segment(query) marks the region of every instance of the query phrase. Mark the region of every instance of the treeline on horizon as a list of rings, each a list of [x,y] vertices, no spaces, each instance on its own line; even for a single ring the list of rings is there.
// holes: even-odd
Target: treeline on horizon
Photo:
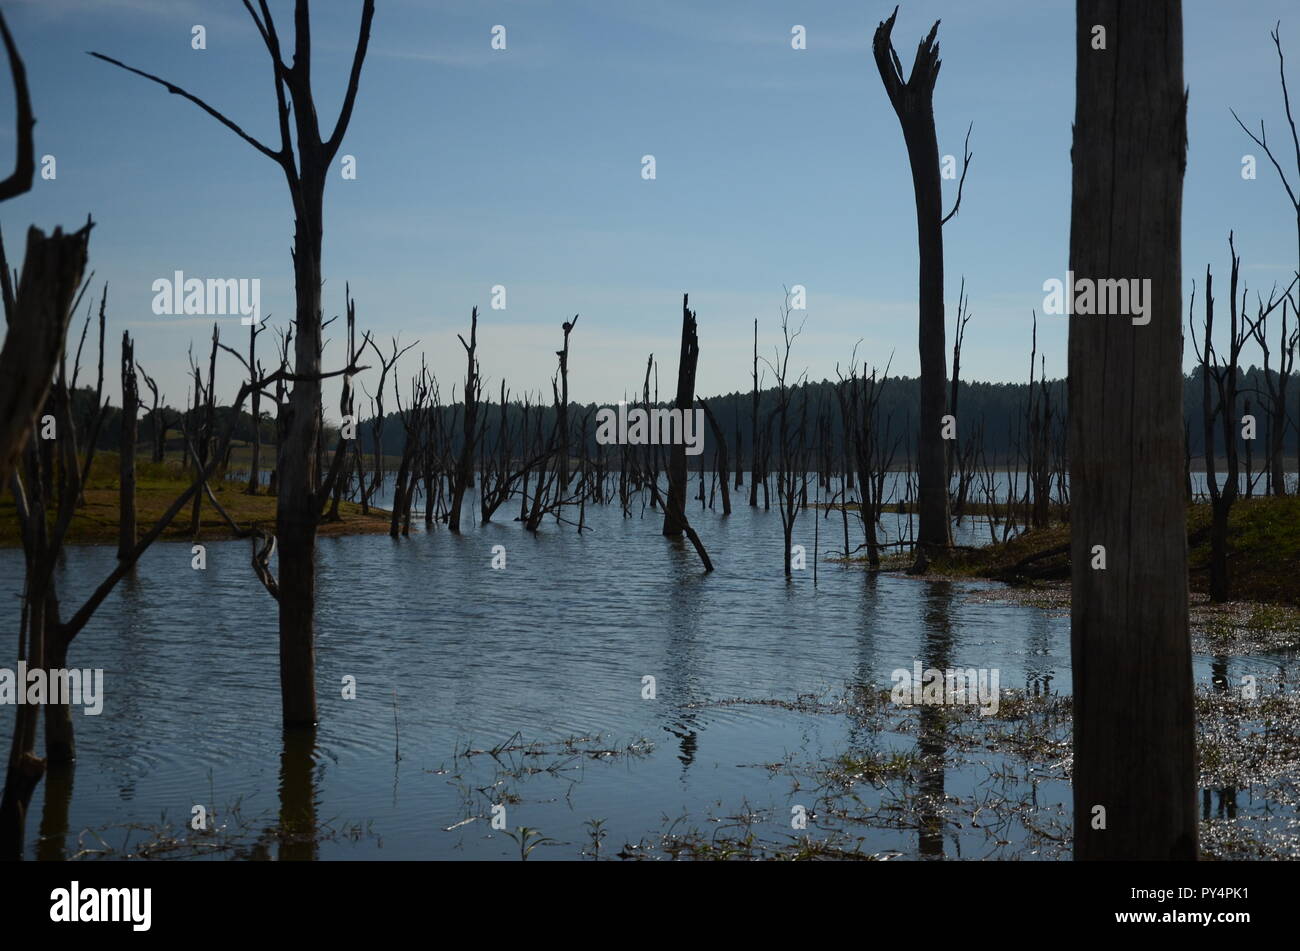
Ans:
[[[977,436],[984,451],[1000,464],[1025,453],[1029,383],[959,382],[958,393],[957,442]],[[919,402],[918,377],[887,377],[880,391],[879,418],[895,436],[907,435],[899,443],[894,465],[903,466],[915,458],[915,424]],[[1267,380],[1278,387],[1279,372],[1253,366],[1239,374],[1235,420],[1252,414],[1257,422],[1254,457],[1264,458],[1271,425]],[[710,407],[725,435],[732,458],[752,458],[752,391],[736,391],[723,395],[699,398]],[[836,381],[825,380],[800,386],[795,401],[808,400],[809,426],[819,438],[812,445],[825,452],[823,441],[830,440],[829,452],[837,458],[843,453],[843,429],[838,423]],[[357,434],[366,453],[374,454],[378,430],[383,455],[400,456],[405,448],[406,431],[397,412],[385,414],[382,427],[372,415],[357,422]],[[1184,376],[1184,411],[1190,455],[1196,459],[1205,456],[1201,366]],[[156,410],[144,406],[138,430],[137,453],[153,445],[157,437],[156,420],[161,419],[164,430],[191,429],[193,416],[161,403]],[[1067,405],[1067,380],[1058,379],[1045,382],[1051,409],[1053,442],[1063,442]],[[1300,387],[1288,388],[1283,453],[1292,455],[1300,448]],[[94,416],[95,391],[88,386],[75,392],[74,414],[80,438],[87,439]],[[453,452],[461,449],[463,404],[458,402],[433,409],[440,415]],[[107,451],[120,451],[120,408],[108,406],[95,447]],[[510,396],[507,401],[506,422],[516,453],[522,454],[523,399]],[[575,425],[588,416],[587,449],[595,454],[595,414],[605,403],[570,403],[569,418]],[[501,426],[499,398],[480,401],[485,437],[493,442]],[[254,435],[251,414],[241,411],[234,425],[234,442],[252,442]],[[556,418],[552,403],[529,402],[529,412],[549,430]],[[759,418],[766,419],[777,405],[777,389],[768,387],[759,392]],[[262,411],[261,443],[275,445],[275,422],[270,412]],[[217,406],[216,418],[223,431],[230,421],[230,406]],[[1225,453],[1221,424],[1214,426],[1216,457]],[[704,460],[713,458],[713,437],[706,427]],[[652,391],[651,407],[671,407],[671,393],[656,400]],[[825,414],[834,424],[819,428],[813,423]],[[331,445],[337,437],[337,426],[326,426]]]

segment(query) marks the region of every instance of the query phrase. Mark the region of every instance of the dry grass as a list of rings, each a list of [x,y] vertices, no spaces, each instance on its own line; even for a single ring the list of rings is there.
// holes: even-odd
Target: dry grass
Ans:
[[[85,505],[77,509],[69,529],[68,542],[76,544],[116,543],[118,538],[119,506],[118,455],[110,452],[98,452],[84,492]],[[191,483],[192,476],[181,471],[178,462],[154,463],[142,458],[137,461],[136,509],[139,534],[146,532]],[[244,529],[259,527],[275,529],[277,498],[264,494],[247,496],[244,483],[216,480],[211,485],[224,510]],[[389,526],[389,513],[372,508],[370,515],[363,514],[358,504],[342,502],[339,522],[322,522],[318,533],[323,536],[386,533]],[[200,511],[199,539],[217,540],[237,537],[205,495]],[[7,492],[0,500],[0,546],[15,546],[21,543],[14,500]],[[163,534],[162,539],[190,539],[191,504],[186,505]]]

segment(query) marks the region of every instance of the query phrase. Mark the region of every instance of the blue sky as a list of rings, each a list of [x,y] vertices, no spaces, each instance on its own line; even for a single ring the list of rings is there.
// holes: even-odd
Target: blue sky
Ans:
[[[333,174],[326,192],[325,314],[341,313],[349,281],[363,329],[420,343],[447,396],[464,371],[457,337],[479,305],[482,370],[490,384],[549,394],[562,320],[583,315],[572,339],[571,396],[605,403],[639,388],[648,352],[661,360],[661,392],[673,388],[683,291],[700,317],[700,394],[748,389],[752,320],[759,318],[761,351],[776,343],[783,284],[807,287],[807,322],[791,362],[820,380],[859,343],[859,359],[914,374],[917,364],[915,215],[903,138],[869,53],[872,31],[893,5],[831,0],[643,0],[380,0],[355,115],[341,152],[357,157],[356,181]],[[37,118],[37,155],[55,155],[58,175],[0,209],[6,246],[16,267],[26,226],[74,226],[94,215],[90,264],[109,285],[110,370],[123,327],[137,335],[137,356],[175,404],[185,399],[186,347],[205,348],[212,320],[153,315],[151,282],[172,275],[261,278],[263,311],[278,325],[292,312],[292,214],[281,170],[193,106],[157,86],[85,55],[95,49],[182,85],[275,146],[274,95],[265,51],[238,0],[8,0],[2,5],[27,64]],[[1064,275],[1068,250],[1071,122],[1075,105],[1072,2],[920,0],[902,5],[894,38],[905,65],[936,18],[943,62],[935,98],[941,152],[959,156],[968,123],[974,155],[960,215],[945,227],[949,326],[963,274],[974,314],[962,358],[965,378],[1021,381],[1027,373],[1031,308],[1041,308],[1043,280]],[[1249,123],[1267,120],[1272,143],[1287,144],[1271,29],[1280,18],[1285,49],[1300,64],[1300,11],[1284,0],[1231,4],[1189,0],[1184,6],[1190,149],[1184,197],[1184,279],[1202,281],[1207,261],[1227,276],[1227,231],[1235,227],[1246,280],[1264,289],[1296,268],[1295,216],[1262,153],[1258,180],[1242,181],[1241,156],[1258,151],[1232,121],[1230,105]],[[359,21],[360,0],[318,0],[313,4],[317,106],[327,128],[336,114]],[[1040,316],[1039,344],[1052,377],[1066,369],[1065,318]],[[222,340],[242,348],[247,330],[225,317]],[[284,42],[292,35],[289,3],[273,0]],[[491,286],[507,287],[507,310],[489,310]],[[238,366],[227,357],[222,398],[234,393]],[[192,25],[206,26],[207,50],[190,49]],[[507,27],[507,50],[489,48],[494,24]],[[806,26],[807,50],[791,49],[792,25]],[[656,156],[657,179],[641,179],[642,155]],[[0,129],[0,155],[11,156],[12,124]],[[325,362],[336,367],[343,352],[337,333]],[[12,93],[5,83],[0,115],[12,117]],[[1294,98],[1300,100],[1300,71],[1290,70]]]

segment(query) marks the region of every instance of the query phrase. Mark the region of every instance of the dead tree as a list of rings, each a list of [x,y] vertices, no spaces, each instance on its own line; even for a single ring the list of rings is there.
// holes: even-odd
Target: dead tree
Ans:
[[[119,534],[118,559],[128,558],[136,540],[136,500],[135,449],[137,433],[138,388],[133,346],[129,333],[124,330],[121,351],[121,383],[123,404],[120,419],[119,464]]]
[[[985,421],[983,415],[977,425],[965,427],[966,436],[956,453],[956,484],[953,496],[952,515],[956,522],[960,523],[964,516],[976,476],[976,458],[984,438]]]
[[[409,508],[417,483],[412,472],[413,467],[422,449],[423,415],[430,396],[426,375],[422,374],[411,379],[411,394],[407,405],[403,407],[398,381],[394,379],[394,393],[398,409],[398,415],[404,430],[404,445],[394,486],[393,506],[390,516],[390,536],[409,535]]]
[[[530,395],[525,391],[522,409],[521,436],[522,455],[526,457],[529,453],[532,445],[530,441],[529,417],[532,409]],[[521,474],[522,479],[520,497],[520,513],[516,521],[526,523],[528,515],[529,485],[532,464],[524,463]],[[538,425],[538,437],[540,441],[540,419]]]
[[[82,229],[66,236],[59,229],[49,238],[35,228],[29,229],[23,267],[27,278],[27,295],[20,310],[3,246],[0,240],[0,281],[7,320],[7,334],[0,355],[0,485],[7,484],[17,459],[25,447],[35,420],[34,415],[46,399],[55,368],[63,352],[67,329],[74,309],[73,302],[86,262],[86,249],[90,227],[89,223]],[[0,29],[8,59],[15,96],[16,113],[15,126],[16,152],[14,172],[0,183],[0,203],[30,190],[35,172],[33,129],[35,122],[26,78],[25,67],[2,15]]]
[[[579,315],[575,314],[573,320],[562,323],[563,337],[563,348],[555,353],[559,361],[558,373],[559,387],[558,396],[555,400],[558,465],[557,501],[561,504],[568,489],[569,477],[570,428],[568,415],[569,405],[568,374],[569,338],[572,330],[576,325]]]
[[[1194,690],[1188,619],[1186,512],[1178,485],[1182,475],[1181,197],[1187,146],[1181,3],[1137,4],[1113,0],[1076,0],[1076,104],[1072,151],[1073,175],[1069,267],[1078,280],[1150,280],[1148,322],[1070,311],[1068,385],[1072,587],[1071,638],[1074,678],[1074,859],[1195,860],[1198,853]]]
[[[196,469],[201,470],[206,467],[215,431],[215,372],[217,352],[220,346],[218,325],[214,322],[209,364],[208,380],[205,387],[200,369],[191,356],[191,369],[195,384],[195,398],[194,421],[192,425],[193,441],[197,449]],[[199,535],[202,493],[195,493],[191,516],[190,535],[195,538]]]
[[[1239,492],[1239,472],[1236,425],[1238,385],[1238,361],[1245,336],[1245,328],[1239,328],[1236,297],[1239,275],[1240,259],[1232,248],[1232,237],[1230,233],[1231,266],[1229,351],[1226,365],[1222,362],[1213,342],[1214,320],[1214,303],[1212,273],[1207,265],[1205,289],[1204,343],[1196,349],[1201,371],[1204,449],[1207,488],[1211,501],[1212,519],[1210,573],[1210,599],[1222,603],[1228,599],[1227,534],[1228,519]],[[1221,424],[1227,468],[1223,486],[1219,487],[1216,469],[1216,423]],[[1193,344],[1196,348],[1196,334],[1192,333]]]
[[[97,343],[98,353],[96,385],[93,406],[89,413],[87,425],[87,438],[90,446],[97,446],[100,430],[107,416],[108,406],[103,399],[106,334],[106,302],[108,285],[106,281],[103,288],[99,306]],[[61,385],[54,388],[53,400],[67,400],[71,404],[76,392],[76,381],[80,370],[81,347],[79,345],[71,385]],[[78,434],[74,418],[74,427],[65,435],[71,447],[71,459],[81,458],[78,448]],[[85,507],[84,486],[90,470],[87,466],[78,485],[77,508]],[[53,459],[53,449],[51,443],[46,443],[46,448]],[[84,344],[85,329],[81,338]],[[90,323],[87,315],[87,328]]]
[[[943,225],[958,212],[971,153],[967,150],[954,208],[943,216],[940,165],[933,108],[933,93],[940,65],[936,22],[928,35],[918,46],[910,77],[905,79],[891,36],[898,8],[877,27],[873,40],[873,53],[884,87],[901,125],[909,157],[915,197],[920,264],[919,271],[920,431],[918,454],[918,543],[916,571],[923,569],[929,551],[951,547],[945,444],[942,434],[942,418],[945,414],[946,362],[944,303]]]
[[[1268,387],[1271,407],[1268,448],[1269,489],[1272,494],[1281,495],[1286,494],[1284,466],[1282,460],[1286,426],[1286,412],[1285,397],[1287,382],[1293,364],[1296,341],[1294,333],[1288,338],[1286,315],[1284,304],[1283,324],[1279,344],[1279,381],[1275,389],[1268,373],[1269,352],[1262,329],[1255,334],[1262,350],[1265,362],[1264,376]],[[1247,128],[1235,111],[1230,110],[1237,123],[1253,142],[1263,150],[1273,166],[1286,193],[1296,224],[1298,262],[1300,260],[1300,197],[1268,143],[1265,124],[1260,120],[1258,136]],[[1300,174],[1300,136],[1293,116],[1286,76],[1284,56],[1280,40],[1280,21],[1270,33],[1276,51],[1284,110],[1295,154],[1296,170]]]
[[[729,486],[729,464],[727,443],[722,429],[707,402],[702,397],[699,401],[707,419],[716,444],[716,472],[721,491],[724,517],[731,514],[731,506]]]
[[[46,495],[39,472],[40,454],[29,447],[25,478],[14,476],[13,486],[28,565],[19,658],[27,661],[29,669],[66,669],[71,644],[111,592],[196,493],[206,486],[229,444],[249,389],[246,384],[239,393],[223,443],[204,470],[197,471],[195,481],[175,498],[169,507],[67,621],[61,620],[53,569],[61,554],[79,493],[94,458],[95,443],[88,443],[84,468],[80,470],[71,452],[72,440],[60,436],[61,476],[56,495]],[[20,857],[27,805],[48,764],[65,769],[75,760],[73,720],[69,703],[49,702],[19,707],[0,817],[0,853],[10,858]],[[44,709],[46,754],[44,761],[34,754],[36,718]],[[56,400],[60,431],[71,431],[70,400]],[[58,385],[67,389],[62,375]]]
[[[362,467],[362,456],[359,450],[360,440],[346,436],[350,429],[355,435],[356,424],[354,391],[351,374],[344,373],[342,382],[339,405],[340,417],[340,438],[332,468],[345,472],[349,463],[348,448],[352,449],[352,458],[359,480],[364,479]],[[354,365],[365,345],[364,341],[359,347],[355,340],[356,322],[355,302],[350,296],[350,285],[345,283],[346,328],[349,365]],[[324,517],[325,521],[336,522],[341,518],[339,511],[345,483],[350,483],[350,476],[334,478],[334,486],[329,511]]]
[[[448,528],[455,533],[459,533],[462,504],[466,490],[473,483],[474,469],[474,458],[480,433],[478,415],[482,393],[482,386],[476,352],[477,307],[471,311],[471,335],[468,343],[458,333],[458,338],[466,351],[467,365],[463,398],[464,409],[463,413],[462,442],[453,475],[451,490],[451,505],[448,517]]]
[[[528,466],[524,465],[516,470],[511,453],[514,443],[509,418],[509,392],[503,379],[500,388],[499,419],[494,439],[489,450],[486,433],[480,439],[480,463],[479,467],[480,491],[479,498],[481,524],[488,524],[497,510],[511,498],[515,483],[523,476]],[[528,451],[521,436],[522,453]]]
[[[958,418],[958,403],[960,384],[960,368],[961,352],[967,326],[971,318],[968,308],[969,302],[964,290],[964,275],[961,282],[954,331],[954,338],[948,411],[954,418]],[[954,470],[954,462],[960,462],[957,440],[946,440],[947,462],[947,484],[951,486]],[[950,500],[950,508],[956,508],[957,501],[955,494]],[[966,427],[959,427],[959,432]]]
[[[1275,375],[1270,366],[1272,353],[1267,339],[1268,317],[1262,302],[1259,307],[1259,316],[1251,325],[1250,330],[1262,353],[1263,363],[1262,375],[1266,391],[1269,419],[1265,468],[1268,474],[1266,483],[1268,494],[1278,496],[1287,494],[1284,458],[1285,435],[1288,428],[1288,408],[1287,401],[1289,382],[1294,368],[1297,346],[1300,341],[1300,327],[1289,326],[1289,290],[1281,301],[1282,317],[1277,346],[1279,364]]]
[[[32,469],[51,454],[38,452],[29,440],[38,415],[47,404],[55,369],[62,366],[66,332],[77,303],[75,297],[84,273],[91,222],[83,228],[66,236],[59,228],[49,237],[35,227],[29,228],[21,276],[16,291],[2,243],[0,247],[0,280],[7,331],[0,357],[0,484],[11,485],[26,555],[23,605],[18,630],[18,660],[37,670],[46,667],[43,632],[45,612],[52,598],[45,586],[55,567],[52,559],[39,560],[29,547],[51,530],[43,509],[36,509],[42,523],[37,526],[24,486],[24,475],[38,493],[46,482],[45,474]],[[46,768],[46,761],[34,754],[39,706],[24,704],[17,707],[0,808],[0,858],[19,859],[22,854],[27,809]],[[24,65],[1,13],[0,30],[9,60],[16,102],[16,170],[0,184],[0,202],[29,191],[34,173],[33,116]],[[63,467],[64,478],[76,472],[76,457]],[[60,400],[67,426],[71,426],[67,400]]]
[[[284,444],[289,424],[290,408],[287,396],[289,387],[285,376],[289,373],[290,363],[289,354],[293,339],[293,324],[282,330],[277,328],[276,332],[279,339],[279,373],[275,381],[274,402],[276,409],[275,427],[276,441],[276,457],[278,461],[280,449]],[[270,474],[268,489],[269,495],[278,496],[279,470],[278,462]]]
[[[1255,484],[1259,477],[1254,471],[1253,464],[1253,439],[1247,439],[1243,437],[1244,447],[1244,499],[1252,499]],[[1250,399],[1246,398],[1243,404],[1243,420],[1252,416]]]
[[[790,326],[791,309],[788,291],[781,315],[781,329],[783,349],[776,350],[773,360],[766,362],[774,377],[774,390],[775,404],[771,416],[777,430],[777,497],[783,532],[783,569],[787,578],[792,575],[791,552],[794,525],[806,496],[800,489],[806,479],[806,465],[803,456],[805,426],[791,425],[790,409],[794,391],[803,388],[805,412],[806,408],[806,377],[802,374],[792,384],[789,379],[789,361],[793,343],[802,332],[803,322],[797,329]]]
[[[749,504],[751,508],[757,507],[757,494],[760,475],[759,408],[760,391],[758,345],[758,319],[754,319],[754,335],[752,373],[751,418],[751,478],[749,498]]]
[[[553,403],[555,420],[545,453],[554,467],[543,462],[538,472],[538,482],[525,523],[525,528],[532,533],[537,531],[544,516],[549,512],[553,513],[558,521],[563,520],[562,511],[567,496],[569,455],[568,375],[569,337],[580,315],[575,315],[573,320],[562,322],[563,348],[555,352],[558,359],[557,373],[552,378]],[[538,429],[539,438],[542,425],[539,412]]]
[[[92,224],[66,235],[58,228],[48,237],[34,226],[28,232],[22,272],[16,293],[11,288],[8,266],[0,247],[0,268],[4,275],[4,298],[10,319],[0,360],[0,474],[7,483],[36,423],[36,415],[50,393],[51,381],[62,354],[76,294],[86,264],[88,239]]]
[[[1300,260],[1300,196],[1294,188],[1268,143],[1265,125],[1261,118],[1258,137],[1244,124],[1234,110],[1230,110],[1237,123],[1253,142],[1264,151],[1277,173],[1286,193],[1295,218],[1296,226],[1298,260]],[[1285,71],[1284,57],[1280,41],[1280,21],[1270,33],[1277,54],[1279,75],[1285,115],[1290,131],[1295,154],[1296,170],[1300,174],[1300,136],[1292,113]]]
[[[261,390],[253,389],[251,407],[252,429],[252,440],[249,476],[246,491],[248,495],[257,495],[260,485],[261,427]],[[251,381],[262,374],[256,358],[256,343],[258,335],[266,330],[266,321],[259,321],[250,325],[248,358],[246,363]]]
[[[386,418],[384,410],[384,390],[389,372],[393,370],[401,357],[418,344],[418,340],[399,350],[399,337],[394,337],[391,341],[391,354],[387,359],[373,340],[366,341],[374,351],[380,363],[380,375],[375,394],[371,397],[372,403],[371,428],[374,460],[369,491],[363,491],[363,503],[381,487],[384,476],[384,455],[383,440]]]
[[[24,597],[19,628],[18,658],[32,670],[65,670],[71,644],[112,590],[207,480],[229,444],[234,422],[248,394],[247,385],[240,391],[222,449],[188,489],[180,494],[158,521],[119,558],[119,563],[72,616],[62,621],[54,571],[62,556],[63,548],[84,484],[94,462],[98,427],[108,403],[97,386],[97,406],[84,461],[77,457],[70,385],[60,357],[58,376],[42,409],[52,416],[53,436],[41,448],[29,442],[10,480],[25,557]],[[0,811],[0,855],[11,859],[21,857],[27,809],[35,789],[49,765],[67,770],[75,757],[73,723],[67,697],[18,707]],[[26,267],[16,295],[5,294],[8,321],[12,327],[33,294]],[[44,713],[46,757],[35,755],[36,728],[40,714]],[[99,374],[103,374],[104,350],[102,340],[99,349]],[[48,290],[47,275],[41,274],[41,286]],[[64,307],[71,298],[71,290],[64,296]],[[128,346],[124,365],[130,366]]]
[[[444,425],[445,419],[440,402],[439,390],[436,379],[424,366],[424,360],[422,355],[422,375],[427,381],[431,397],[422,414],[422,450],[419,456],[419,471],[425,497],[424,518],[427,530],[432,528],[436,520],[447,521],[449,516],[443,492],[444,472],[450,482],[454,468],[451,450],[451,434],[454,429],[455,409],[453,405],[450,425]],[[409,503],[407,519],[409,525]]]
[[[681,343],[676,397],[673,408],[680,414],[681,424],[684,430],[687,415],[693,413],[695,380],[699,351],[696,316],[688,307],[688,295],[683,294]],[[688,474],[684,438],[677,438],[671,447],[668,471],[668,497],[664,511],[663,534],[668,537],[678,537],[684,532],[685,504]],[[677,435],[682,437],[682,430]]]
[[[374,0],[363,1],[359,33],[337,121],[326,139],[322,137],[311,81],[311,32],[308,0],[294,0],[295,45],[291,65],[284,62],[276,26],[266,0],[259,0],[260,15],[243,0],[272,60],[280,143],[278,149],[267,146],[199,98],[169,82],[98,53],[90,54],[152,81],[195,104],[258,151],[277,163],[285,175],[296,216],[293,256],[296,302],[294,325],[296,342],[290,409],[278,453],[277,537],[279,546],[279,621],[282,712],[286,726],[313,726],[316,722],[314,623],[315,611],[315,541],[322,505],[322,475],[318,466],[322,424],[321,381],[321,306],[324,185],[353,113],[374,12]]]
[[[156,464],[163,462],[166,425],[160,413],[165,411],[165,407],[160,408],[160,394],[156,383],[137,361],[136,368],[150,390],[152,395],[152,404],[149,416],[151,423],[151,461]]]
[[[1195,332],[1192,337],[1201,368],[1207,490],[1211,500],[1210,599],[1215,602],[1228,601],[1230,594],[1227,542],[1228,524],[1231,510],[1240,493],[1239,438],[1237,407],[1241,380],[1240,363],[1241,352],[1255,331],[1286,298],[1272,295],[1267,303],[1261,301],[1258,320],[1253,324],[1245,317],[1246,291],[1237,296],[1240,262],[1230,232],[1229,243],[1231,258],[1229,333],[1227,359],[1221,357],[1213,342],[1214,304],[1211,270],[1206,266],[1204,341],[1197,347]],[[1223,487],[1218,486],[1215,458],[1215,420],[1220,424],[1227,468]]]
[[[1050,517],[1051,478],[1051,459],[1052,407],[1045,375],[1045,356],[1042,362],[1037,394],[1035,390],[1035,363],[1038,358],[1036,309],[1033,314],[1029,384],[1027,392],[1026,425],[1028,448],[1026,479],[1027,506],[1030,512],[1030,523],[1035,530],[1047,527]]]
[[[892,420],[881,420],[880,402],[888,375],[890,363],[879,377],[874,367],[868,376],[865,364],[862,377],[857,376],[856,348],[850,362],[850,375],[846,378],[837,372],[841,385],[837,387],[845,440],[853,463],[857,469],[859,492],[859,514],[863,529],[869,569],[876,570],[880,567],[880,543],[877,531],[886,495],[885,483],[901,438],[891,439]],[[846,540],[846,557],[853,555]]]

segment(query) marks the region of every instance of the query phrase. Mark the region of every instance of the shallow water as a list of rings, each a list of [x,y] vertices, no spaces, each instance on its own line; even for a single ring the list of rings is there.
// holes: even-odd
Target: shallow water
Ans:
[[[907,736],[865,737],[852,716],[727,699],[793,701],[802,695],[837,696],[851,683],[890,687],[892,670],[924,666],[997,668],[1002,688],[1069,694],[1068,620],[1031,607],[969,599],[977,585],[880,576],[822,561],[813,580],[813,517],[801,516],[794,540],[807,546],[810,564],[788,581],[783,577],[779,513],[750,510],[742,501],[729,519],[694,508],[691,516],[718,569],[706,577],[691,546],[665,540],[653,509],[625,519],[616,506],[588,506],[584,534],[548,521],[535,537],[510,520],[454,536],[442,529],[405,538],[359,536],[320,539],[317,667],[320,725],[314,736],[285,738],[280,726],[276,606],[251,574],[249,542],[207,542],[207,570],[192,570],[189,543],[158,543],[107,600],[71,648],[71,666],[105,669],[105,707],[100,717],[73,712],[80,751],[70,798],[57,776],[39,786],[28,822],[28,855],[54,858],[105,845],[125,851],[167,823],[183,828],[199,803],[243,843],[216,855],[282,858],[516,858],[517,842],[489,824],[493,805],[504,805],[506,828],[531,827],[552,840],[532,850],[531,859],[576,858],[589,840],[587,821],[602,820],[607,854],[673,828],[726,826],[713,818],[759,815],[771,837],[794,836],[786,817],[811,794],[765,763],[829,760],[868,740],[902,750],[924,740]],[[861,830],[867,850],[977,858],[986,836],[905,828]],[[67,614],[114,566],[114,547],[70,547],[58,578]],[[16,630],[22,553],[0,549],[0,600]],[[1043,808],[1067,808],[1069,787],[1048,777],[1032,791]],[[1288,657],[1229,660],[1227,674],[1276,673]],[[961,795],[981,781],[969,768],[956,767],[937,783]],[[821,552],[843,543],[835,516],[819,523]],[[1197,682],[1210,682],[1211,659],[1197,657]],[[506,546],[506,569],[491,568],[493,545]],[[0,733],[10,736],[13,710],[0,706]],[[356,699],[341,697],[346,676],[356,678]],[[304,831],[300,841],[270,834],[276,828]],[[645,676],[655,677],[655,699],[642,698]]]

